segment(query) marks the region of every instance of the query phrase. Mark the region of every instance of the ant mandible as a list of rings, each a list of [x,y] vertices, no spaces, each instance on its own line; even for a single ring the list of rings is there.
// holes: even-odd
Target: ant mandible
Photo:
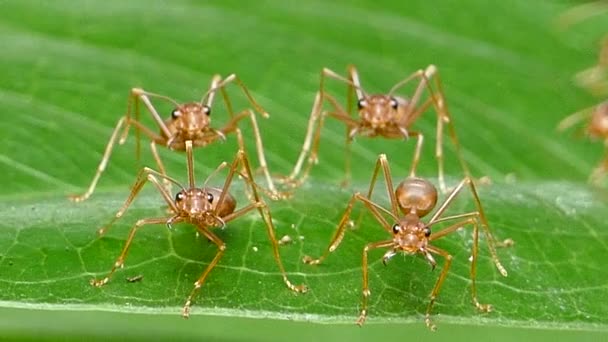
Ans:
[[[304,143],[297,161],[290,175],[280,178],[279,181],[292,187],[300,186],[307,178],[313,165],[318,162],[318,152],[322,127],[326,116],[332,117],[346,124],[345,184],[350,180],[351,151],[350,144],[355,136],[375,137],[379,136],[390,139],[407,139],[411,137],[417,139],[412,170],[417,166],[423,142],[423,133],[410,129],[414,123],[431,105],[437,113],[436,140],[436,149],[435,153],[438,165],[438,179],[440,188],[443,192],[447,192],[444,176],[443,143],[443,133],[444,125],[448,125],[449,134],[455,147],[458,158],[465,175],[469,175],[468,168],[462,157],[459,144],[445,100],[437,67],[431,64],[424,70],[418,70],[394,85],[387,94],[378,94],[368,95],[362,88],[357,69],[351,64],[348,68],[349,78],[346,78],[327,68],[322,69],[319,90],[316,95],[308,124]],[[326,77],[348,84],[347,109],[343,108],[336,99],[325,91],[324,87]],[[417,78],[419,83],[410,99],[394,95],[399,89]],[[356,95],[359,119],[352,117],[352,95]],[[335,110],[327,112],[322,111],[323,101],[328,101]],[[424,90],[428,91],[428,98],[423,99]],[[306,155],[308,155],[307,165],[303,169]],[[432,80],[435,90],[431,84]]]
[[[193,288],[185,303],[182,313],[184,318],[188,318],[193,300],[205,281],[211,270],[216,266],[226,249],[226,245],[217,235],[212,232],[212,228],[217,227],[223,228],[229,222],[253,210],[257,209],[266,226],[274,257],[286,286],[294,292],[306,292],[308,288],[304,285],[293,285],[288,278],[280,257],[279,250],[271,215],[267,205],[259,195],[257,190],[258,186],[254,183],[252,174],[246,154],[241,149],[237,152],[236,157],[230,166],[223,188],[208,187],[207,183],[212,176],[227,166],[226,162],[222,163],[207,179],[202,187],[195,187],[193,158],[192,153],[193,144],[188,139],[185,143],[188,167],[188,188],[183,187],[178,181],[164,174],[145,167],[140,171],[127,199],[110,223],[99,230],[100,235],[106,234],[108,228],[122,216],[147,182],[151,182],[157,189],[169,207],[172,216],[167,217],[139,219],[131,229],[121,253],[115,262],[111,270],[104,278],[91,280],[92,285],[98,287],[105,285],[118,268],[122,268],[129,249],[136,233],[143,226],[153,224],[165,224],[171,229],[174,224],[182,222],[189,223],[195,226],[198,232],[215,244],[218,248],[216,255],[195,283]],[[251,194],[250,203],[237,210],[236,199],[228,192],[235,174],[239,175],[245,182]],[[176,185],[181,189],[174,198],[161,183],[158,178],[164,179]],[[246,173],[240,172],[241,167]]]
[[[237,125],[242,120],[248,117],[251,121],[260,167],[267,181],[268,189],[261,189],[273,199],[286,198],[288,194],[277,191],[268,170],[264,149],[255,114],[250,108],[234,114],[232,104],[225,89],[226,85],[234,82],[241,88],[251,105],[264,117],[269,117],[268,113],[256,102],[245,85],[234,73],[223,79],[218,75],[214,75],[209,89],[200,101],[181,104],[169,97],[148,92],[140,88],[131,88],[126,115],[120,118],[110,138],[98,168],[86,192],[80,195],[73,195],[69,198],[77,203],[89,198],[93,192],[101,175],[105,170],[114,146],[117,141],[121,146],[125,141],[132,126],[136,130],[137,140],[137,155],[140,150],[140,134],[142,133],[151,140],[150,147],[160,173],[166,175],[165,168],[156,149],[157,145],[164,146],[172,150],[185,151],[185,141],[191,141],[194,147],[203,147],[220,140],[224,140],[229,133],[235,132],[240,150],[245,153],[244,141],[240,130]],[[230,117],[229,122],[219,129],[211,127],[211,111],[217,90],[220,90]],[[151,101],[153,97],[170,102],[174,106],[169,119],[163,120]],[[140,101],[145,105],[161,133],[157,133],[147,127],[140,122]],[[163,180],[166,186],[170,188],[170,184]],[[132,117],[133,106],[135,117]],[[122,129],[123,133],[118,135]]]
[[[431,311],[451,265],[453,256],[447,251],[432,245],[431,243],[469,225],[473,227],[473,240],[470,271],[472,300],[476,308],[483,312],[491,312],[491,305],[480,303],[477,297],[476,279],[477,269],[479,225],[486,238],[492,259],[500,274],[507,277],[507,271],[499,261],[496,250],[497,243],[492,235],[473,180],[467,176],[449,193],[444,201],[426,223],[421,220],[436,207],[438,194],[432,183],[425,179],[414,176],[409,176],[394,188],[387,157],[383,154],[378,157],[367,197],[357,192],[352,196],[327,249],[318,260],[305,255],[303,262],[309,264],[319,264],[332,252],[336,250],[342,241],[350,219],[351,212],[355,202],[359,201],[370,211],[378,222],[392,237],[387,240],[369,243],[363,248],[362,270],[363,282],[361,311],[356,323],[360,326],[364,324],[368,311],[368,302],[371,292],[368,285],[368,252],[374,249],[389,248],[382,258],[384,265],[394,256],[399,253],[410,255],[422,255],[433,269],[437,265],[434,254],[444,258],[443,268],[430,294],[430,301],[425,312],[425,322],[428,328],[435,330],[436,326],[431,321]],[[443,215],[459,193],[468,185],[476,206],[476,211],[447,216]],[[371,200],[379,170],[382,169],[390,202],[390,209],[386,209]],[[456,221],[438,232],[432,232],[432,227],[439,223],[449,222]],[[508,239],[497,245],[511,245],[513,241]],[[386,219],[387,214],[391,219]]]

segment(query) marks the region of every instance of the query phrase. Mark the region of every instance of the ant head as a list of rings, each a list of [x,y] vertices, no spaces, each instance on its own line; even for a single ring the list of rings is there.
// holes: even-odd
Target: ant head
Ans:
[[[399,108],[402,106],[402,102],[396,97],[385,95],[369,95],[371,96],[366,96],[358,100],[358,106],[359,114],[362,120],[369,123],[372,128],[384,128],[389,123],[393,121],[398,115]]]
[[[424,249],[428,241],[428,237],[432,234],[430,228],[420,221],[420,218],[415,214],[411,213],[404,216],[404,218],[392,226],[393,240],[398,247],[403,251],[407,253],[415,253]]]
[[[594,137],[601,138],[608,138],[608,100],[598,105],[594,110],[591,117],[588,128],[589,134]]]
[[[171,112],[171,120],[170,124],[174,129],[177,134],[181,135],[184,140],[191,140],[196,138],[201,132],[209,127],[211,110],[208,106],[197,103],[188,103],[177,107]]]
[[[175,199],[175,203],[181,215],[188,217],[194,220],[200,221],[212,226],[222,221],[221,218],[233,212],[236,207],[236,200],[230,194],[226,194],[221,204],[218,202],[222,193],[222,189],[212,188],[191,188],[189,189],[184,189],[177,193]]]
[[[435,186],[425,179],[414,177],[408,177],[397,186],[395,193],[398,204],[401,210],[405,214],[413,214],[419,218],[423,217],[433,210],[437,202],[438,195]]]

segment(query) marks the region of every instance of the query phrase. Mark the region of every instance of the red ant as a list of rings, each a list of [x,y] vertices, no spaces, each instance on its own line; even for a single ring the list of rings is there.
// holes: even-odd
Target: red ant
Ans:
[[[185,222],[194,225],[198,232],[215,244],[218,248],[218,252],[195,283],[193,288],[184,305],[182,314],[184,318],[188,318],[192,301],[204,283],[211,270],[216,266],[226,249],[226,244],[216,235],[211,230],[215,227],[221,227],[253,210],[257,209],[266,226],[274,257],[286,286],[294,292],[306,292],[308,288],[304,285],[294,285],[289,281],[280,257],[278,244],[270,212],[266,204],[257,193],[258,186],[254,183],[252,174],[246,154],[242,150],[238,151],[236,157],[230,166],[226,180],[221,188],[208,187],[207,183],[212,176],[227,166],[226,162],[222,163],[209,177],[201,188],[195,186],[192,151],[193,145],[191,140],[184,143],[187,156],[189,185],[186,189],[176,180],[164,174],[145,167],[140,171],[129,195],[126,201],[109,224],[99,230],[99,234],[104,234],[110,226],[122,217],[132,202],[146,183],[151,182],[157,189],[169,207],[172,216],[167,217],[139,219],[132,228],[120,255],[116,260],[111,270],[104,278],[91,280],[91,284],[98,287],[105,285],[118,268],[122,268],[129,249],[136,233],[142,226],[153,224],[166,224],[170,229],[175,223]],[[250,203],[237,210],[236,199],[228,192],[235,174],[239,175],[246,183],[252,196]],[[176,185],[181,189],[173,198],[157,178],[166,180]],[[245,172],[238,171],[242,168]]]
[[[305,255],[303,262],[310,264],[319,264],[332,252],[336,250],[342,241],[350,219],[351,212],[355,202],[359,201],[370,211],[381,226],[391,235],[390,239],[366,244],[363,250],[362,270],[363,274],[362,303],[359,317],[356,322],[359,326],[363,325],[368,313],[368,300],[371,293],[368,284],[368,252],[374,249],[383,248],[389,249],[381,259],[385,265],[394,256],[399,253],[423,256],[433,269],[436,265],[435,256],[440,256],[444,258],[443,268],[431,292],[430,299],[425,316],[425,323],[432,331],[436,328],[430,317],[432,308],[450,268],[453,257],[446,251],[433,245],[433,242],[469,225],[473,227],[473,240],[470,275],[472,300],[477,309],[483,312],[489,312],[493,308],[488,304],[483,304],[478,301],[476,283],[479,231],[480,226],[488,244],[491,256],[497,269],[503,276],[507,276],[507,272],[500,262],[496,252],[496,242],[491,232],[475,186],[471,178],[467,176],[452,190],[427,222],[423,222],[422,218],[429,214],[436,207],[438,194],[436,188],[428,180],[411,175],[394,187],[387,158],[383,153],[378,159],[373,173],[367,197],[357,192],[352,196],[325,253],[318,260]],[[476,211],[447,216],[443,215],[459,193],[468,185],[476,206]],[[379,170],[382,169],[390,202],[390,209],[386,209],[371,200]],[[456,222],[437,232],[431,231],[434,225],[451,221]],[[510,245],[514,242],[508,239],[498,245]]]
[[[86,200],[94,191],[100,177],[106,167],[117,139],[119,144],[124,143],[132,126],[137,132],[137,150],[139,155],[140,136],[141,132],[151,140],[150,147],[161,175],[166,175],[165,169],[156,148],[157,144],[173,150],[185,151],[185,141],[191,141],[194,147],[203,147],[220,140],[224,140],[229,133],[235,132],[240,150],[245,151],[244,143],[241,132],[237,125],[242,119],[249,118],[252,125],[260,167],[266,178],[268,186],[267,194],[274,199],[284,198],[289,195],[277,191],[268,170],[261,137],[254,112],[249,109],[244,110],[234,115],[231,102],[225,90],[227,84],[234,82],[240,87],[253,107],[266,118],[270,115],[254,100],[249,91],[242,82],[234,73],[223,79],[218,75],[213,76],[210,87],[200,102],[192,102],[181,104],[166,96],[151,93],[139,88],[132,88],[129,98],[126,115],[120,118],[111,136],[95,175],[86,192],[80,195],[69,196],[73,201],[78,202]],[[217,90],[220,90],[230,116],[230,121],[218,130],[211,126],[211,110]],[[175,106],[169,119],[163,120],[149,98],[156,98],[167,101]],[[145,105],[161,133],[156,133],[140,122],[140,101]],[[164,180],[167,187],[171,185]],[[133,106],[135,117],[132,117]],[[119,136],[121,129],[123,133]]]
[[[326,115],[336,119],[346,124],[346,160],[345,164],[346,184],[350,179],[350,144],[355,136],[375,137],[379,136],[390,139],[407,139],[412,137],[417,139],[412,170],[417,166],[423,142],[423,134],[410,128],[425,111],[432,105],[437,114],[436,159],[437,157],[439,185],[442,191],[447,191],[444,179],[443,154],[443,126],[448,123],[449,133],[466,176],[469,172],[460,152],[459,145],[444,97],[438,70],[435,65],[430,65],[424,70],[418,70],[394,85],[387,94],[378,94],[368,95],[362,88],[356,68],[352,65],[348,67],[349,78],[342,77],[326,67],[322,70],[319,90],[316,95],[309,121],[305,140],[299,157],[290,175],[279,179],[282,183],[297,187],[305,181],[313,165],[317,163],[321,131]],[[343,109],[336,99],[325,91],[324,86],[326,76],[348,84],[347,109]],[[416,79],[418,83],[411,98],[400,97],[394,94],[402,87]],[[353,95],[356,95],[359,119],[351,117]],[[335,110],[328,112],[322,111],[323,101],[328,101]],[[428,98],[423,99],[423,90],[428,91]],[[303,168],[306,155],[308,155],[308,164]]]

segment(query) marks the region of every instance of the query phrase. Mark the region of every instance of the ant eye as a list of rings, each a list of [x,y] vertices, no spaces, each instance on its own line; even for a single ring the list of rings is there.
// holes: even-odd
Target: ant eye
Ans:
[[[207,106],[203,106],[203,113],[204,113],[208,116],[210,116],[211,112],[211,109]]]
[[[397,109],[399,105],[399,103],[393,96],[390,101],[390,104],[393,109]]]
[[[207,193],[207,199],[209,203],[212,203],[214,199],[214,197],[211,193]]]
[[[171,114],[172,118],[175,119],[176,119],[181,116],[182,113],[181,112],[179,109],[174,109]]]
[[[401,227],[397,224],[395,224],[392,228],[394,234],[398,234],[401,230]]]
[[[424,233],[425,237],[429,237],[431,234],[431,229],[429,227],[425,227],[424,229]]]
[[[357,104],[359,109],[361,109],[367,106],[367,101],[364,99],[360,99]]]
[[[176,194],[175,201],[178,202],[182,201],[184,198],[184,194],[181,192],[180,192]]]

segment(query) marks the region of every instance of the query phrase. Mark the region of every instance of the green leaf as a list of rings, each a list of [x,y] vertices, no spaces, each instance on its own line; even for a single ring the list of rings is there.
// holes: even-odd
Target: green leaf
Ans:
[[[370,254],[370,310],[368,324],[360,331],[351,326],[358,315],[361,291],[361,255],[364,244],[388,238],[367,213],[356,230],[348,231],[341,246],[320,266],[302,265],[301,257],[323,253],[353,191],[366,191],[378,153],[387,153],[395,183],[407,175],[414,142],[359,138],[353,144],[353,184],[345,190],[338,185],[344,178],[344,125],[328,119],[323,130],[319,164],[312,171],[310,181],[290,200],[270,203],[278,237],[289,235],[294,242],[279,248],[291,281],[309,284],[310,293],[296,296],[286,289],[273,259],[263,223],[255,212],[238,219],[216,233],[227,243],[227,251],[196,297],[190,322],[179,319],[180,310],[195,281],[216,253],[216,247],[183,223],[171,231],[162,225],[145,227],[137,234],[125,265],[104,288],[92,288],[88,280],[105,275],[120,252],[131,226],[139,219],[167,215],[162,198],[148,185],[128,213],[101,239],[94,232],[110,220],[125,199],[139,167],[154,164],[146,144],[142,144],[142,161],[136,162],[134,137],[117,147],[92,199],[77,204],[67,201],[67,194],[84,191],[96,168],[113,127],[126,110],[128,90],[136,86],[183,101],[201,98],[214,74],[237,73],[272,117],[259,121],[271,173],[288,174],[300,150],[322,66],[343,73],[349,62],[357,66],[367,92],[382,92],[417,69],[437,64],[463,153],[475,176],[489,176],[493,183],[478,189],[492,229],[498,239],[513,238],[516,245],[497,251],[510,276],[502,278],[490,260],[486,241],[481,238],[478,277],[479,300],[493,304],[494,312],[482,315],[471,305],[469,271],[471,230],[463,229],[436,243],[455,257],[433,312],[440,331],[431,338],[470,339],[471,331],[505,340],[516,336],[592,338],[608,329],[606,270],[602,262],[608,251],[605,216],[608,197],[604,189],[589,188],[584,181],[602,154],[601,145],[555,132],[556,123],[564,116],[598,101],[573,85],[571,75],[593,64],[604,21],[593,19],[561,32],[554,25],[554,19],[570,5],[564,3],[515,1],[413,2],[341,1],[267,2],[213,1],[105,1],[1,2],[0,7],[0,74],[0,104],[4,112],[0,126],[0,329],[10,339],[97,338],[167,338],[280,339],[312,336],[332,339],[410,336],[430,337],[422,324],[428,296],[439,273],[418,257],[394,257],[386,267],[381,264],[382,250]],[[228,136],[227,142],[194,151],[199,184],[220,162],[234,159],[236,137]],[[427,136],[419,174],[436,180],[434,116],[425,114],[416,125]],[[161,150],[169,175],[186,182],[184,154]],[[450,186],[457,183],[462,174],[450,142],[446,139],[446,169]],[[474,209],[471,196],[464,191],[449,212],[460,213]],[[238,109],[249,105],[235,86],[228,89]],[[328,90],[343,102],[346,89],[337,82],[330,82]],[[255,152],[250,126],[242,128],[251,156]],[[219,127],[228,117],[220,105],[212,118]],[[240,204],[247,201],[241,183],[233,187]],[[386,195],[380,183],[374,199],[386,205]],[[161,113],[168,116],[171,107],[159,105]],[[139,283],[125,280],[142,274]],[[155,127],[150,117],[144,116],[147,126]],[[221,176],[210,181],[221,186]]]

